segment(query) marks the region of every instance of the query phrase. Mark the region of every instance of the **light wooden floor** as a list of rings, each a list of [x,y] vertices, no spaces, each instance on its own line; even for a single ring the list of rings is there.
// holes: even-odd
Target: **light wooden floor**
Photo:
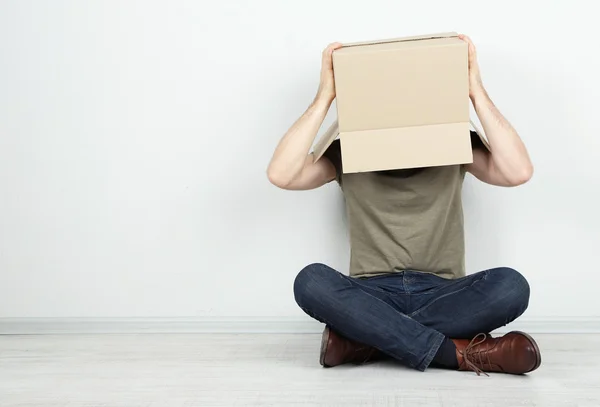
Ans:
[[[478,377],[473,373],[433,370],[422,373],[387,362],[362,366],[344,366],[325,370],[318,365],[319,335],[256,335],[148,334],[135,335],[0,336],[0,407],[62,406],[110,407],[279,406],[289,405],[326,406],[501,406],[505,407],[516,406],[600,406],[600,335],[540,335],[536,337],[543,352],[542,368],[528,376],[493,375],[489,377]]]

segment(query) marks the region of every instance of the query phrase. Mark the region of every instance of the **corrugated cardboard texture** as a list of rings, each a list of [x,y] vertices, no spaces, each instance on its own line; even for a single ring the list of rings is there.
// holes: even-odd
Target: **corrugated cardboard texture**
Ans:
[[[469,121],[468,97],[468,74],[467,45],[457,37],[431,40],[397,42],[345,48],[336,51],[333,56],[336,86],[339,127],[341,132],[463,122]]]
[[[360,131],[341,134],[340,139],[341,145],[343,173],[349,173],[385,170],[401,168],[412,168],[471,163],[473,158],[469,133],[469,122],[377,130]]]

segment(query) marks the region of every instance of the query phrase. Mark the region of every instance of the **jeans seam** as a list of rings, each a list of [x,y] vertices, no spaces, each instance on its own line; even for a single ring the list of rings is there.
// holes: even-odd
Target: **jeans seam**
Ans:
[[[396,309],[392,306],[380,298],[377,297],[367,291],[365,291],[361,285],[357,284],[358,288],[362,291],[367,295],[391,308],[398,313],[401,318],[412,320],[412,318]],[[434,353],[430,356],[431,350],[425,359],[427,361],[427,365],[423,362],[418,366],[416,368],[424,372],[425,368],[421,369],[421,366],[425,365],[425,367],[430,363],[442,342],[444,338],[444,335],[436,331],[435,332],[441,336],[441,340],[440,340]],[[416,366],[403,358],[399,358],[393,355],[389,355],[395,359],[403,362],[411,367],[415,368]],[[407,354],[413,357],[418,357],[418,355],[407,351]],[[354,283],[354,281],[350,279],[350,283]],[[376,348],[379,350],[383,352],[383,349]]]
[[[367,291],[368,290],[372,288],[370,287],[366,287],[356,283],[356,285],[362,292],[392,308],[393,309],[403,317],[405,318],[412,319],[406,314],[398,310],[394,307],[382,299],[378,297]],[[350,281],[351,285],[355,283],[354,281]],[[385,294],[392,295],[386,292],[382,292]]]
[[[415,274],[416,275],[424,275],[428,277],[432,277],[430,276],[436,277],[446,282],[450,280],[440,277],[436,274],[432,272],[427,272],[415,270],[405,270],[406,272]],[[414,293],[410,291],[410,283],[412,282],[409,277],[408,283],[409,283],[407,287],[405,287],[406,293],[406,294],[411,295],[420,295],[423,293],[419,292]],[[432,294],[442,289],[444,285],[438,285],[434,287],[427,290],[427,293]]]
[[[410,314],[407,315],[411,318],[412,318],[420,313],[424,310],[428,308],[432,305],[438,301],[451,295],[453,295],[465,290],[471,287],[477,283],[487,278],[488,271],[486,270],[481,278],[475,281],[469,285],[461,288],[461,289],[445,294],[434,299],[434,300],[427,304]]]
[[[386,295],[393,296],[397,296],[403,293],[399,290],[398,292],[387,291],[380,288],[376,286],[372,286],[368,284],[362,284],[368,281],[368,279],[362,280],[356,279],[352,279],[350,276],[350,282],[361,288],[364,292],[364,289],[372,290]]]
[[[444,338],[443,334],[424,326],[424,328],[431,331],[433,346],[428,349],[426,345],[416,353],[408,349],[404,349],[404,354],[397,355],[395,351],[390,353],[384,352],[412,368],[422,371],[431,363]],[[386,307],[392,309],[400,320],[412,321],[417,322],[381,298],[374,294],[378,290],[374,290],[367,284],[361,284],[362,282],[337,272],[335,273],[343,282],[346,287],[354,287],[374,300]],[[309,311],[309,307],[305,307],[299,303],[300,308],[308,315],[322,323],[328,324],[319,312],[315,310]],[[341,335],[351,338],[352,336],[340,329],[340,327],[333,326]],[[369,341],[365,341],[366,344],[373,346]],[[387,292],[386,297],[391,296]],[[378,347],[376,348],[382,351],[384,350]]]
[[[437,338],[433,345],[424,361],[416,368],[421,371],[425,371],[430,364],[437,353],[439,349],[445,338],[445,336],[437,331]]]
[[[504,323],[501,325],[494,328],[492,329],[496,329],[505,326],[510,323],[514,321],[522,315],[524,311],[521,314],[509,321]],[[509,296],[509,295],[515,291],[515,289],[513,289],[508,294],[503,297],[499,298],[498,300],[497,297],[495,302],[498,302]],[[471,318],[480,314],[485,310],[481,309],[476,312],[476,313],[469,316]],[[465,318],[456,321],[459,322],[457,321],[461,321]],[[486,304],[489,306],[490,304],[491,303]]]

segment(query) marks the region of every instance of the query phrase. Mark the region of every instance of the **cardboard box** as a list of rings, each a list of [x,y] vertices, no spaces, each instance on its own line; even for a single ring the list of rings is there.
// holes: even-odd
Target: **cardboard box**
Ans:
[[[315,161],[321,157],[327,148],[340,135],[343,173],[349,173],[470,163],[473,159],[470,138],[468,84],[468,45],[457,37],[457,33],[448,33],[387,40],[347,44],[333,53],[338,119],[326,132],[316,144],[314,150]]]

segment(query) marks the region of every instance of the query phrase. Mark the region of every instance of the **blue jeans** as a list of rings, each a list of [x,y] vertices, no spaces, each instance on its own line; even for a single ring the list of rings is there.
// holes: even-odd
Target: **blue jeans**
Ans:
[[[514,320],[527,309],[530,292],[528,282],[520,273],[510,268],[495,268],[453,280],[444,279],[433,274],[408,270],[369,278],[350,278],[323,264],[312,264],[303,269],[296,278],[294,284],[294,294],[297,303],[308,315],[324,323],[347,338],[373,347],[411,367],[423,371],[429,366],[445,336],[452,338],[471,338],[480,332],[488,333]]]

